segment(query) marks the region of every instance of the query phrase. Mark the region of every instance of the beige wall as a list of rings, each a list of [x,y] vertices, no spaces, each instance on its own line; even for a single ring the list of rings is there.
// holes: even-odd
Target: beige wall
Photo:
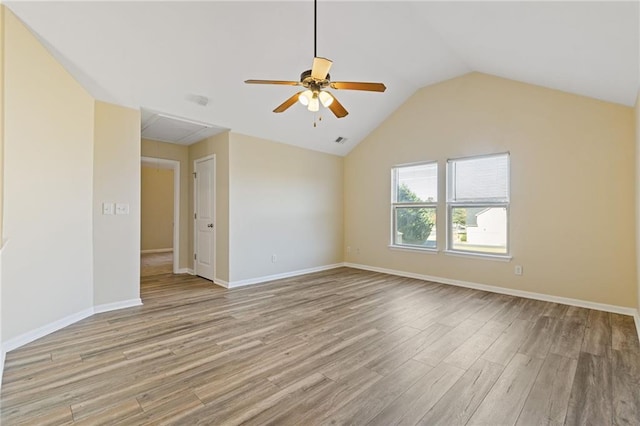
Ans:
[[[637,256],[636,260],[637,276],[637,303],[638,315],[640,320],[640,89],[638,92],[635,108],[635,127],[636,167],[635,185],[636,189],[636,244]]]
[[[2,264],[2,255],[4,240],[2,231],[3,215],[3,186],[4,166],[3,162],[4,138],[4,55],[4,6],[0,4],[0,388],[1,390],[4,362],[4,351],[2,348]]]
[[[230,133],[229,147],[230,153],[230,278],[233,282],[335,264],[343,262],[343,158],[235,133]],[[277,255],[277,262],[272,262],[272,254]]]
[[[2,249],[3,243],[3,219],[2,221],[3,213],[3,179],[4,173],[3,169],[4,137],[4,13],[5,7],[0,3],[0,250]]]
[[[4,342],[22,334],[39,328],[66,317],[91,308],[93,304],[92,235],[92,213],[94,101],[76,81],[53,58],[17,18],[5,9],[4,166],[4,235],[7,241],[3,254],[2,281],[2,336]]]
[[[142,166],[141,171],[141,250],[172,249],[173,243],[174,188],[174,174],[173,169],[167,169]]]
[[[636,271],[634,201],[634,120],[631,108],[473,72],[462,77],[424,88],[414,95],[349,154],[345,161],[345,245],[353,248],[345,257],[348,262],[421,274],[633,308],[636,303]],[[438,160],[440,181],[440,199],[444,200],[445,159],[506,151],[511,152],[511,192],[510,235],[512,262],[504,262],[476,258],[391,250],[388,246],[390,238],[390,168],[397,164]],[[437,220],[439,248],[444,250],[445,210],[441,203]],[[525,274],[515,277],[513,265],[523,265]]]
[[[142,157],[158,158],[179,161],[180,165],[180,172],[179,231],[179,268],[184,269],[191,268],[193,256],[191,246],[191,238],[189,232],[191,222],[189,213],[190,187],[191,178],[189,160],[189,147],[186,146],[142,139],[141,143]]]
[[[230,242],[229,235],[229,133],[221,133],[189,146],[189,173],[191,177],[194,170],[194,160],[215,154],[216,158],[215,164],[216,216],[215,230],[216,234],[215,261],[215,280],[229,282],[229,246]],[[189,250],[190,268],[193,268],[194,248],[193,241],[194,193],[194,185],[193,178],[189,178],[189,199],[188,203],[189,209],[189,222],[188,234],[190,238]]]
[[[233,284],[245,280],[257,279],[267,276],[329,265],[342,262],[343,220],[343,160],[339,157],[234,133],[225,133],[207,139],[189,147],[190,173],[196,159],[216,154],[216,281]],[[190,180],[189,198],[190,218],[193,217],[193,180]],[[193,239],[193,221],[189,221],[189,236]],[[190,244],[190,257],[193,258],[193,244]],[[277,262],[272,262],[272,254],[277,255]]]
[[[94,172],[93,193],[93,225],[94,305],[101,305],[138,299],[140,270],[139,256],[140,238],[140,111],[102,102],[95,102],[95,122],[93,168]],[[130,214],[102,215],[102,202],[128,204]]]

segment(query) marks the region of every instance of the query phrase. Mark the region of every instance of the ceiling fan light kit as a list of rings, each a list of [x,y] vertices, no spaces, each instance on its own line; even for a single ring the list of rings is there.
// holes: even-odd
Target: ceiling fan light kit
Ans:
[[[330,88],[337,90],[355,90],[364,91],[383,92],[387,89],[383,83],[355,82],[331,82],[329,72],[333,62],[326,58],[318,57],[316,52],[317,38],[317,0],[314,0],[314,56],[312,68],[303,72],[300,77],[300,81],[260,80],[244,80],[248,84],[267,84],[301,86],[306,89],[295,94],[272,111],[276,113],[284,112],[294,104],[298,102],[312,112],[319,112],[320,104],[324,107],[330,109],[337,118],[343,118],[349,113],[332,94],[325,89]]]

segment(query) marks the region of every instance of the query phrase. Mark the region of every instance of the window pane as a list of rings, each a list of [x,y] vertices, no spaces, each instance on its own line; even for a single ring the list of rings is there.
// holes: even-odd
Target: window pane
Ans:
[[[508,201],[508,173],[509,161],[508,154],[500,154],[502,155],[455,160],[450,160],[449,165],[450,178],[449,193],[449,201],[476,201],[480,200],[503,201]]]
[[[408,202],[437,202],[437,163],[431,163],[422,165],[399,167],[395,169],[396,174],[395,189],[396,198],[395,202],[403,203]]]
[[[435,226],[436,220],[436,208],[412,207],[395,207],[395,221],[394,244],[399,245],[410,245],[431,248],[436,248],[436,230]]]
[[[507,210],[503,207],[455,207],[451,209],[451,216],[450,220],[451,228],[451,245],[453,250],[459,250],[470,251],[489,254],[507,254]]]

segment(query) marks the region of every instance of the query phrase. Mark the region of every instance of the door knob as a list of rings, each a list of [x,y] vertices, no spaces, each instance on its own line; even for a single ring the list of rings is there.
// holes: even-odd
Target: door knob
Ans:
[[[212,228],[213,228],[213,224],[208,224],[207,227]]]

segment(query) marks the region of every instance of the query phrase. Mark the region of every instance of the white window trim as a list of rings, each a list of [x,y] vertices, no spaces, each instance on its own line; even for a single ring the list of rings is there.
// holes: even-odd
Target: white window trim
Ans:
[[[425,247],[407,244],[395,244],[396,222],[396,211],[397,207],[428,208],[433,208],[436,212],[437,219],[438,200],[432,202],[412,203],[408,203],[404,202],[400,203],[396,202],[397,196],[397,176],[396,171],[401,168],[406,167],[435,164],[437,173],[435,174],[439,179],[438,170],[439,166],[438,161],[427,161],[423,162],[410,163],[395,165],[391,167],[391,184],[390,233],[390,242],[388,246],[391,249],[400,251],[425,252],[434,254],[439,252],[438,248],[437,227],[436,228],[436,247]],[[438,199],[440,198],[438,193]]]
[[[437,254],[441,251],[436,248],[427,248],[418,246],[406,245],[401,245],[389,244],[388,248],[395,251],[420,252],[430,254]]]
[[[513,257],[510,255],[493,254],[485,253],[464,251],[450,250],[445,250],[443,254],[450,256],[469,258],[476,258],[489,260],[493,260],[507,262],[511,261]]]
[[[511,195],[511,164],[509,152],[498,153],[447,159],[446,164],[446,199],[445,203],[446,207],[446,246],[444,254],[466,257],[483,258],[508,261],[512,260],[511,251],[510,235],[511,221],[510,215]],[[507,219],[506,240],[506,253],[490,253],[468,250],[453,249],[453,242],[451,221],[452,215],[452,210],[456,207],[502,207],[506,208]],[[457,161],[501,156],[506,155],[508,159],[507,180],[507,199],[498,201],[494,199],[479,199],[472,201],[450,201],[450,192],[453,176],[451,176],[450,167],[451,163]]]

